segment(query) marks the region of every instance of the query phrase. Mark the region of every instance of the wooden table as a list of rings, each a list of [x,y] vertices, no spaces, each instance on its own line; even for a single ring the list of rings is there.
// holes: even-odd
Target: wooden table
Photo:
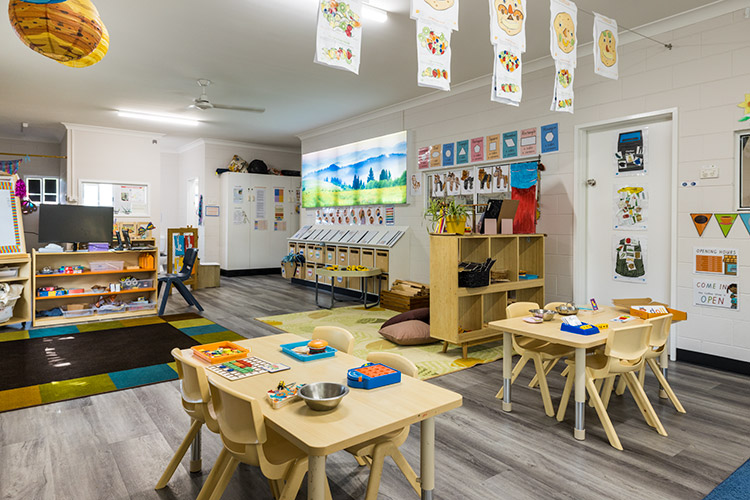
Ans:
[[[512,411],[511,396],[512,351],[512,335],[521,335],[575,348],[575,376],[574,380],[575,394],[575,423],[574,434],[575,438],[581,440],[585,439],[585,417],[584,410],[586,392],[585,383],[586,349],[604,345],[608,336],[608,329],[596,334],[587,336],[560,331],[561,316],[557,313],[553,320],[537,324],[526,323],[522,318],[514,318],[490,322],[488,326],[503,331],[503,346],[504,350],[503,361],[503,410],[508,412]],[[582,322],[592,324],[609,323],[609,329],[613,329],[641,324],[645,321],[635,317],[626,323],[612,322],[612,319],[624,314],[621,310],[610,307],[602,307],[598,312],[588,311],[580,311],[577,316]],[[666,359],[662,359],[663,367],[666,370]]]
[[[316,304],[320,307],[326,307],[320,305],[318,301],[318,288],[319,282],[317,278],[318,276],[331,278],[331,304],[328,308],[333,308],[335,301],[335,277],[350,278],[360,278],[363,306],[367,309],[379,305],[380,301],[380,295],[382,283],[378,277],[382,274],[382,270],[378,268],[369,269],[364,271],[331,270],[324,268],[316,269],[315,292],[315,298]],[[371,304],[367,304],[367,278],[374,277],[378,284],[377,300]]]
[[[365,361],[338,351],[334,357],[305,362],[299,361],[281,352],[279,345],[306,340],[294,334],[280,334],[235,342],[252,350],[250,355],[290,366],[292,370],[271,374],[262,374],[232,382],[237,390],[260,401],[266,424],[309,455],[308,500],[323,500],[326,480],[325,463],[327,455],[421,421],[421,447],[420,474],[423,499],[431,499],[434,486],[434,468],[435,416],[462,405],[462,395],[405,375],[400,383],[371,390],[352,389],[335,410],[326,412],[313,411],[301,400],[274,410],[266,398],[266,392],[276,386],[280,380],[290,383],[308,383],[324,381],[346,384],[346,370],[363,365]],[[207,371],[209,378],[219,376]],[[189,348],[182,352],[191,356]]]

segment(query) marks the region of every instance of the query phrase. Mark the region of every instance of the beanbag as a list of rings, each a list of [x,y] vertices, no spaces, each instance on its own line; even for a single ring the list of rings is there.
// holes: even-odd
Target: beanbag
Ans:
[[[384,323],[381,328],[385,328],[385,327],[405,321],[412,320],[417,320],[425,322],[429,325],[430,317],[429,308],[420,308],[418,309],[410,310],[395,316]]]
[[[423,321],[410,319],[383,327],[378,331],[383,337],[392,342],[399,345],[421,345],[435,342],[437,340],[430,337],[430,326]]]

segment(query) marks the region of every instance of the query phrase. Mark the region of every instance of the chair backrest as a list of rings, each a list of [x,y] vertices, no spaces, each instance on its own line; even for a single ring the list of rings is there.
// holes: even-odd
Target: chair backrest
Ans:
[[[656,348],[664,346],[668,339],[673,314],[668,314],[649,319],[647,322],[653,326],[649,341],[649,347]]]
[[[212,432],[218,432],[218,423],[211,411],[211,396],[204,366],[189,356],[184,356],[179,348],[175,348],[170,352],[175,360],[180,383],[183,406],[188,414],[192,417],[204,421]]]
[[[547,303],[544,307],[544,309],[551,310],[555,310],[559,306],[566,305],[566,303],[564,302],[549,302],[551,303]]]
[[[645,322],[644,324],[610,330],[605,347],[605,354],[611,358],[621,360],[634,361],[642,358],[648,348],[648,341],[653,326]]]
[[[395,353],[381,352],[372,352],[367,355],[367,361],[373,363],[381,363],[397,370],[403,374],[411,377],[416,378],[418,373],[418,368],[413,362],[401,355]]]
[[[198,252],[198,248],[189,248],[185,250],[182,267],[178,273],[183,281],[187,279],[191,276],[197,258]]]
[[[313,333],[313,338],[327,341],[330,346],[338,350],[348,354],[351,354],[354,348],[354,337],[350,332],[343,328],[332,326],[319,326],[314,328]]]
[[[506,318],[515,318],[530,315],[529,310],[532,309],[539,309],[539,305],[534,302],[518,302],[511,304],[506,307]]]

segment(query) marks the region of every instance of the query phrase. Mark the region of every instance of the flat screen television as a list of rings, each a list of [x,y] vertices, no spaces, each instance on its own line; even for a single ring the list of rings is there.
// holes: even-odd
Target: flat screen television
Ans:
[[[406,181],[407,165],[407,131],[392,134],[302,155],[302,206],[308,208],[387,204],[406,204],[407,185]]]
[[[113,207],[96,207],[90,206],[41,204],[39,208],[39,241],[43,243],[77,243],[100,242],[111,242],[113,233]]]

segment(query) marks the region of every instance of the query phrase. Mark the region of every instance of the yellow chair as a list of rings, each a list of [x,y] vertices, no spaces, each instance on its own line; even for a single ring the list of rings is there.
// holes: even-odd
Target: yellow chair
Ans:
[[[366,493],[365,500],[376,500],[382,475],[385,457],[390,456],[399,468],[418,495],[422,495],[416,474],[398,448],[404,443],[408,436],[411,427],[407,426],[403,428],[346,449],[346,451],[354,455],[360,465],[370,465],[371,468]],[[375,352],[367,354],[367,362],[381,363],[400,371],[404,376],[416,377],[418,372],[416,365],[405,357],[394,353]]]
[[[514,351],[522,356],[513,369],[511,379],[512,385],[528,361],[533,360],[546,414],[552,418],[555,414],[546,378],[545,363],[555,362],[562,357],[573,355],[573,351],[568,347],[549,343],[527,337],[513,335],[512,338]],[[538,304],[531,302],[517,302],[506,307],[506,318],[514,318],[529,315],[529,309],[539,309]],[[504,389],[502,387],[495,397],[499,399],[503,397]]]
[[[646,352],[645,357],[646,362],[656,377],[667,396],[674,406],[677,411],[681,413],[687,413],[661,371],[661,369],[657,361],[663,355],[669,335],[673,314],[667,314],[646,320],[653,326],[649,342],[649,348]],[[638,379],[641,386],[644,387],[645,377],[645,366],[640,370]],[[617,388],[617,395],[623,395],[625,388],[625,382],[621,379]],[[608,398],[603,392],[602,396]]]
[[[549,375],[549,374],[556,365],[561,358],[557,358],[552,360],[545,362],[545,375]],[[550,302],[545,305],[543,309],[550,310],[555,310],[558,306],[567,304],[564,302]],[[535,388],[538,384],[538,378],[535,374],[528,386],[531,388]]]
[[[219,499],[226,488],[233,474],[240,462],[260,468],[263,475],[269,480],[271,491],[276,500],[291,500],[295,499],[308,468],[308,458],[306,454],[272,429],[265,426],[264,419],[260,404],[256,399],[242,394],[233,388],[232,382],[215,375],[210,375],[208,380],[213,403],[219,424],[220,434],[224,446],[197,499]],[[332,498],[326,481],[326,499]]]
[[[621,375],[630,389],[638,406],[648,425],[655,428],[660,435],[666,436],[667,434],[638,382],[634,372],[643,367],[645,354],[648,349],[648,341],[652,327],[649,323],[609,331],[604,352],[597,352],[586,357],[586,373],[585,382],[587,391],[593,403],[611,445],[618,450],[623,449],[606,410],[606,403],[602,401],[594,381],[606,378],[602,394],[610,394],[615,375]],[[575,358],[565,360],[570,367],[556,419],[562,421],[565,415],[575,376]]]
[[[314,328],[313,333],[313,338],[327,341],[330,346],[338,350],[348,354],[351,354],[354,348],[354,338],[350,332],[343,328],[332,326],[319,326]]]
[[[219,433],[219,427],[213,411],[208,384],[203,365],[190,357],[184,357],[180,349],[174,348],[171,353],[175,361],[180,383],[183,408],[191,419],[191,425],[187,434],[178,448],[158,482],[155,489],[159,490],[165,487],[179,465],[189,446],[199,434],[204,423],[209,430],[215,433]],[[202,462],[198,459],[190,461],[190,472],[200,471]]]

